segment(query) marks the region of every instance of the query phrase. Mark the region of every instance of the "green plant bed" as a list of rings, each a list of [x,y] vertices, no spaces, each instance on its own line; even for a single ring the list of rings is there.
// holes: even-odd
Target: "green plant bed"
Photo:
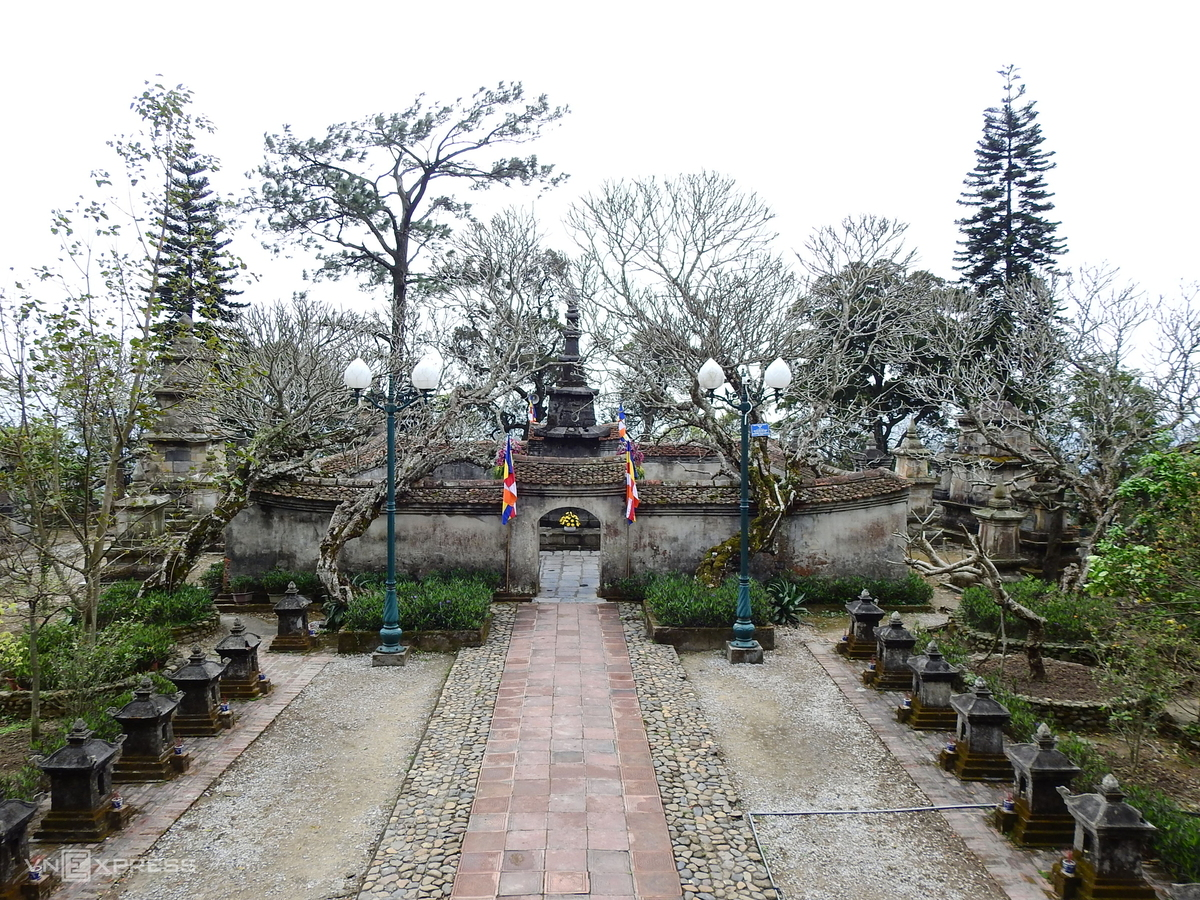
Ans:
[[[658,622],[648,604],[643,604],[643,613],[646,623],[646,635],[656,643],[673,645],[678,651],[700,651],[724,649],[727,642],[733,640],[732,619],[725,626],[711,627],[667,626]],[[775,649],[775,626],[771,624],[756,625],[755,638],[763,649],[769,651]]]
[[[211,595],[207,589],[194,585],[184,585],[172,591],[150,591],[141,597],[136,596],[142,584],[137,581],[116,582],[104,589],[99,599],[97,623],[101,630],[116,622],[133,622],[155,625],[188,625],[209,618],[214,610]]]
[[[728,578],[716,588],[709,588],[691,576],[676,574],[654,576],[646,590],[644,605],[661,626],[676,628],[724,628],[732,625],[736,618],[738,591],[737,578]],[[765,590],[761,584],[752,581],[750,585],[751,621],[759,627],[772,623],[772,606]]]
[[[431,575],[418,582],[405,582],[397,585],[396,590],[400,625],[406,631],[472,631],[482,628],[490,615],[490,605],[495,584],[492,579],[474,574],[447,573]],[[339,617],[341,630],[377,633],[383,624],[384,589],[378,587],[354,594]]]
[[[831,577],[816,575],[799,575],[792,573],[784,573],[776,577],[796,585],[803,597],[805,607],[831,607],[842,608],[847,603],[858,599],[864,589],[878,605],[890,611],[927,610],[933,595],[933,587],[915,573],[909,572],[902,578],[897,579],[856,576]]]
[[[1112,610],[1112,600],[1085,594],[1077,596],[1058,591],[1053,586],[1034,578],[1026,578],[1005,587],[1012,599],[1045,618],[1045,641],[1061,644],[1083,644],[1092,640],[1091,629],[1110,615]],[[1029,635],[1026,623],[1000,607],[985,587],[973,586],[963,592],[958,613],[963,623],[973,629],[994,634],[998,633],[1003,620],[1005,634],[1010,639],[1024,639]]]

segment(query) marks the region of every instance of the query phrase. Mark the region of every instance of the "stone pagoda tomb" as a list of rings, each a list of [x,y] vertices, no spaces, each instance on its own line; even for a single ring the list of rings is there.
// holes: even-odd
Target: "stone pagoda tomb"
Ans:
[[[168,780],[189,769],[191,758],[176,745],[173,722],[182,694],[167,696],[154,693],[150,678],[144,677],[134,692],[134,698],[121,709],[109,708],[106,712],[121,725],[125,736],[122,755],[114,767],[114,781],[118,783],[130,783]]]
[[[1001,813],[1000,825],[1016,843],[1030,846],[1059,847],[1067,845],[1073,840],[1075,824],[1057,788],[1068,786],[1080,771],[1063,752],[1057,749],[1057,741],[1044,722],[1038,726],[1034,743],[1011,744],[1005,750],[1015,773],[1015,803],[1012,813]],[[1007,814],[1012,821],[1004,820]]]
[[[1144,879],[1140,862],[1157,829],[1143,819],[1140,811],[1124,802],[1125,797],[1116,778],[1108,773],[1098,787],[1100,792],[1072,795],[1066,787],[1057,788],[1075,822],[1073,847],[1075,860],[1075,873],[1066,872],[1061,862],[1054,865],[1052,876],[1055,892],[1063,900],[1154,900],[1158,894]]]

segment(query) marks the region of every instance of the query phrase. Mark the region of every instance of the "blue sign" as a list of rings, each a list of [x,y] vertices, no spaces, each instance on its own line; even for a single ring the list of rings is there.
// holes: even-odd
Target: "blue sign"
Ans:
[[[752,437],[770,437],[770,428],[769,424],[763,423],[750,424],[750,433]]]

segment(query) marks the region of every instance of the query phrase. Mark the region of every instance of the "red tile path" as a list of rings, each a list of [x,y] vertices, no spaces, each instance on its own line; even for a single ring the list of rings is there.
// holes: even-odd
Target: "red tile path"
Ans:
[[[454,887],[451,898],[567,898],[585,896],[601,900],[655,900],[682,896],[672,849],[616,605],[591,603],[531,603],[518,611]]]

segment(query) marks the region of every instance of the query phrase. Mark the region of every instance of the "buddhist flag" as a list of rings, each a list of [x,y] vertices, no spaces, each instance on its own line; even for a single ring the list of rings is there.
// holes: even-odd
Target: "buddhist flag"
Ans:
[[[627,522],[631,524],[636,520],[636,510],[640,502],[636,483],[635,470],[632,458],[632,442],[628,439],[623,405],[619,405],[618,430],[625,462],[626,500],[626,514]]]
[[[510,434],[506,440],[503,467],[502,523],[506,524],[516,515],[517,493],[517,488],[512,456],[512,439]]]
[[[529,425],[538,425],[535,408],[531,394],[527,402],[528,402],[528,408],[527,415]]]

